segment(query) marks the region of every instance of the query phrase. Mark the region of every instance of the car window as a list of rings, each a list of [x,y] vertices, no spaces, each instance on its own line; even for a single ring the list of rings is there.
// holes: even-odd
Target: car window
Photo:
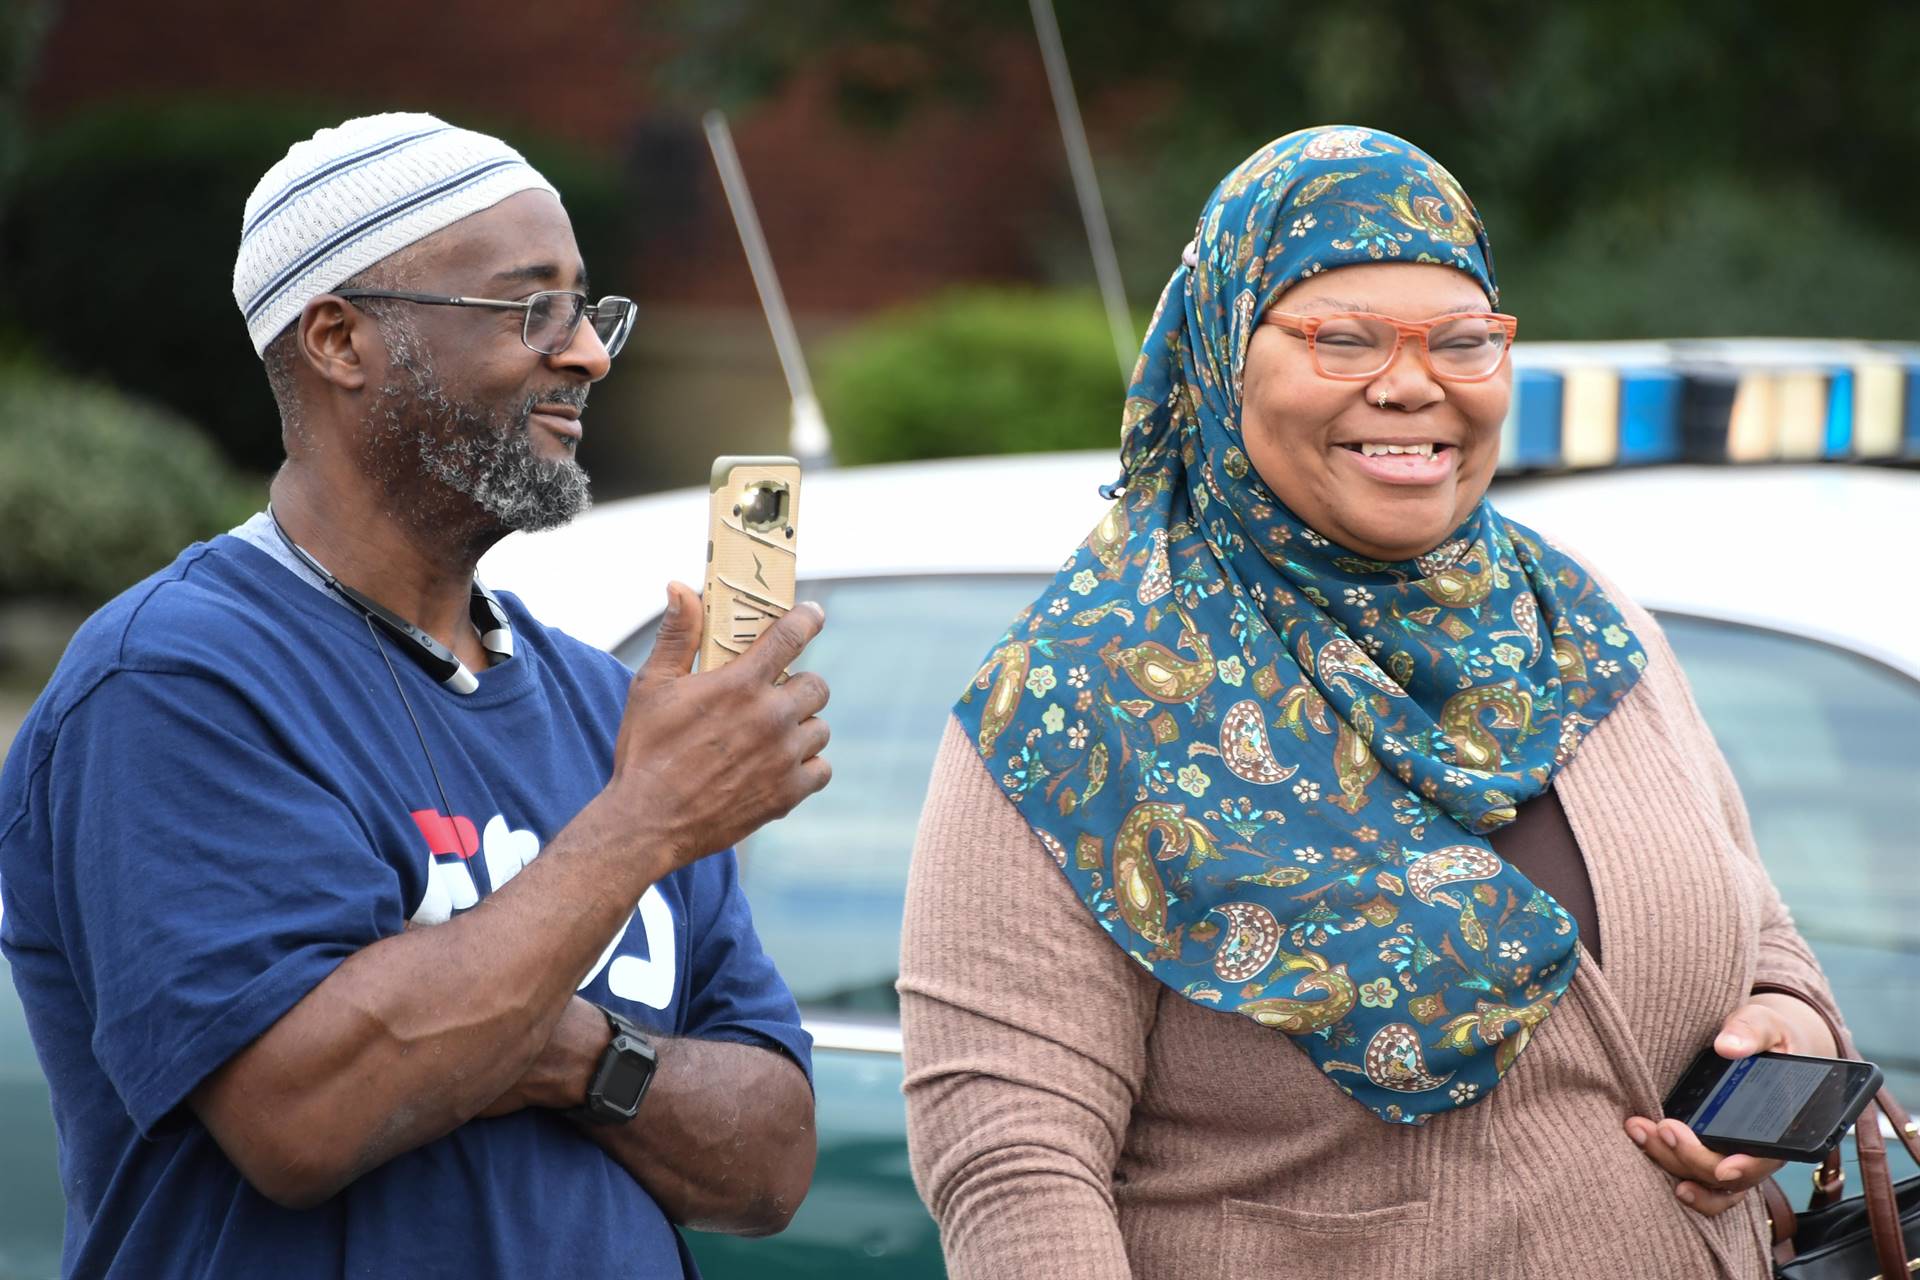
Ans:
[[[1916,803],[1920,803],[1920,683],[1887,667],[1820,642],[1760,628],[1663,613],[1662,623],[1742,789],[1764,862],[1823,966],[1864,1057],[1880,1063],[1897,1097],[1920,1098],[1920,1050],[1911,1029],[1920,1022],[1920,881],[1914,877]]]
[[[760,937],[808,1012],[891,1017],[897,1014],[896,979],[901,915],[909,856],[932,764],[950,709],[999,632],[1038,593],[1046,579],[1027,576],[956,576],[807,582],[802,594],[823,604],[829,622],[797,666],[822,674],[831,690],[833,784],[788,816],[752,837],[740,850],[742,879]],[[616,650],[631,666],[644,659],[653,641],[651,625]]]

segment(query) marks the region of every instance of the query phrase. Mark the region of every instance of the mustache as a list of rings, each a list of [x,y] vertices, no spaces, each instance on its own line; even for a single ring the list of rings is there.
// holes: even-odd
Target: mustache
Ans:
[[[588,402],[589,388],[582,386],[568,386],[532,393],[524,401],[519,415],[523,419],[530,417],[537,405],[549,405],[571,407],[583,412]]]

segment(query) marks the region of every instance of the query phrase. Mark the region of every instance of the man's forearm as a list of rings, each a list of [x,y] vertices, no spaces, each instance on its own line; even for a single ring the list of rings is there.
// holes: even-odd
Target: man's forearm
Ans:
[[[619,1126],[580,1125],[581,1129],[639,1181],[674,1222],[696,1229],[746,1235],[770,1234],[785,1227],[809,1189],[816,1156],[813,1097],[802,1070],[782,1053],[754,1046],[696,1038],[649,1038],[659,1054],[656,1075],[634,1120]],[[579,1105],[609,1039],[606,1021],[592,1005],[576,999],[558,1022],[549,1045],[498,1111],[520,1104],[562,1109]]]
[[[202,1084],[191,1103],[223,1148],[262,1193],[290,1206],[317,1203],[362,1173],[457,1128],[500,1096],[547,1046],[573,992],[653,879],[645,833],[624,829],[591,804],[514,881],[453,922],[381,940],[350,957],[261,1037]]]

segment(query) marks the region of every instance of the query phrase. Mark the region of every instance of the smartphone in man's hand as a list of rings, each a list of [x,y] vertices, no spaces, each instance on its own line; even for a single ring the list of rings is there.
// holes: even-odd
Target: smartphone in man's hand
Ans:
[[[1687,1125],[1712,1150],[1789,1161],[1818,1162],[1833,1148],[1883,1082],[1880,1068],[1868,1062],[1766,1052],[1739,1059],[1723,1059],[1710,1046],[1697,1057],[1664,1103],[1666,1115]]]
[[[703,596],[704,628],[700,661],[701,670],[713,671],[750,647],[773,622],[790,611],[794,605],[800,468],[796,459],[782,456],[723,456],[714,461],[710,481],[710,512],[706,580]]]

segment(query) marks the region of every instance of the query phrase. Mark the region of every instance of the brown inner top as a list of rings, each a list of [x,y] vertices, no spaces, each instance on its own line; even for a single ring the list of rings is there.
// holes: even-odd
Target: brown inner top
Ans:
[[[1574,918],[1580,939],[1596,965],[1601,964],[1600,934],[1592,886],[1583,857],[1557,792],[1552,788],[1519,806],[1515,820],[1492,834],[1489,841],[1495,853],[1553,898]]]

